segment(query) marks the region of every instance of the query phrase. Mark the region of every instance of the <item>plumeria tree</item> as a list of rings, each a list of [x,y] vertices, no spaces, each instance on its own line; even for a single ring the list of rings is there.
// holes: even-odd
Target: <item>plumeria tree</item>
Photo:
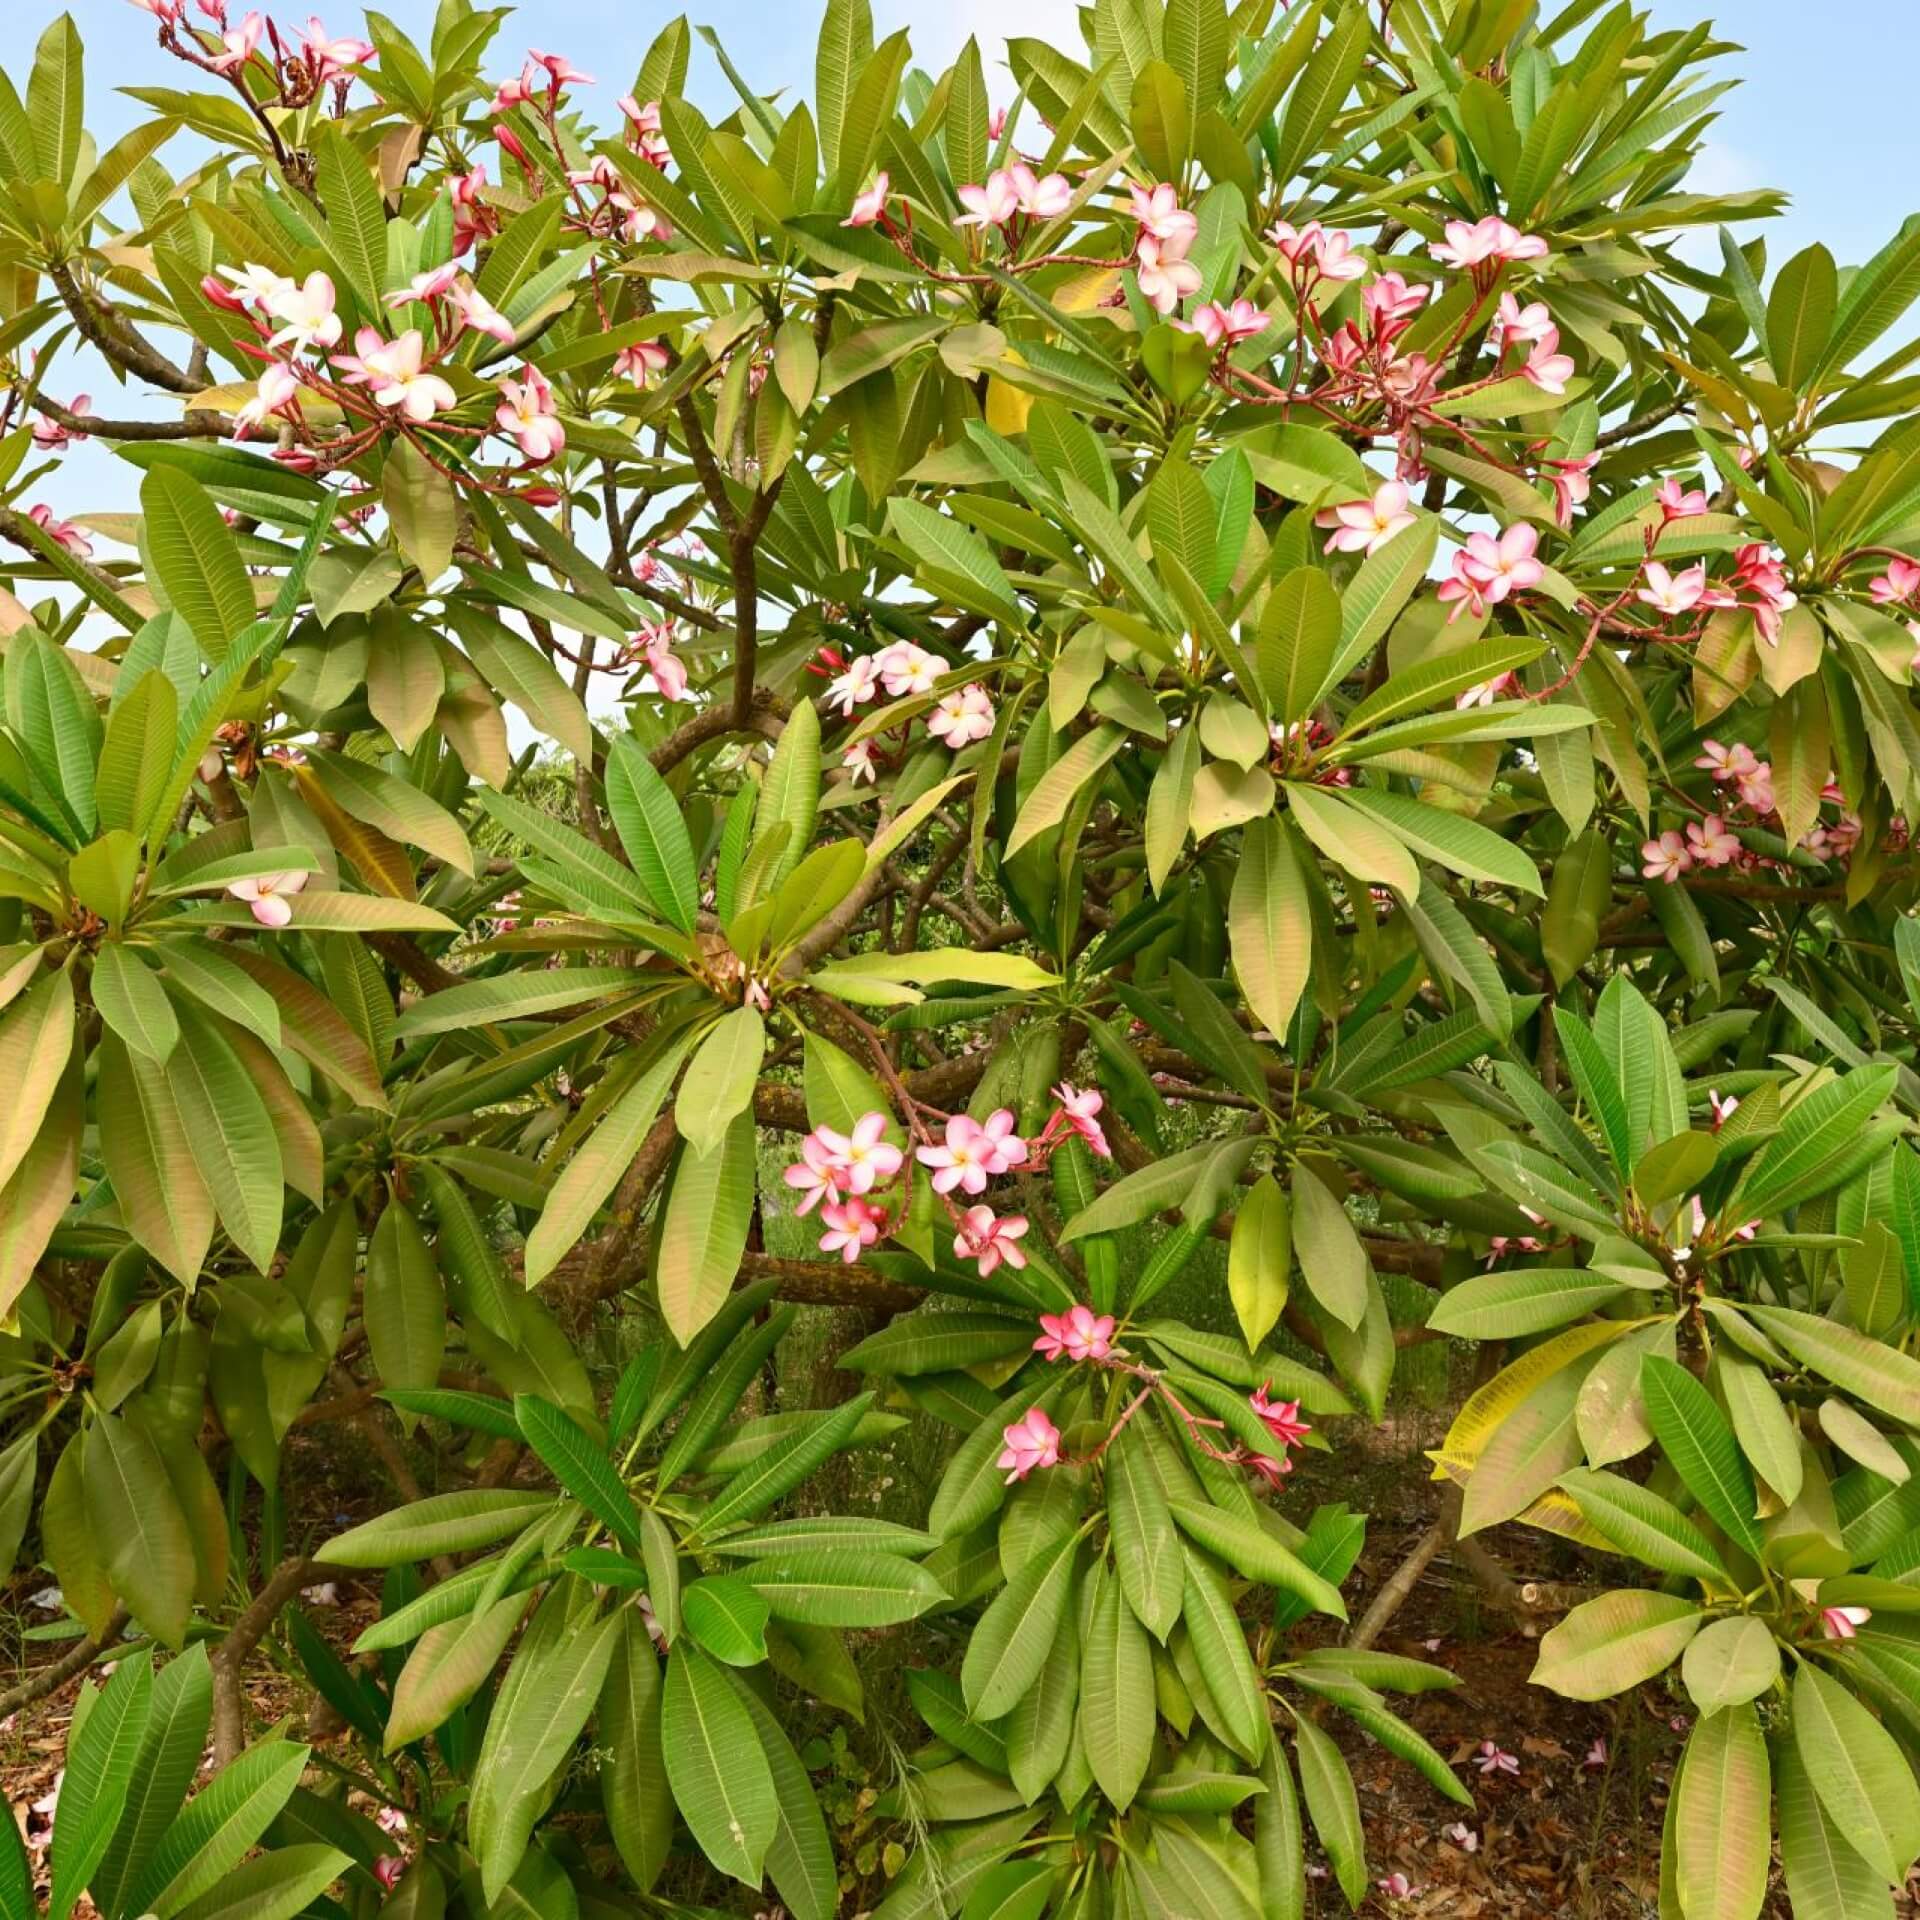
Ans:
[[[512,39],[505,12],[443,0],[429,41],[141,0],[156,45],[133,131],[96,147],[70,18],[0,90],[0,679],[0,1549],[53,1574],[77,1644],[9,1697],[27,1707],[113,1647],[112,1684],[84,1695],[52,1838],[52,1912],[483,1915],[713,1910],[925,1916],[1302,1915],[1310,1834],[1350,1906],[1372,1891],[1348,1751],[1374,1741],[1471,1819],[1469,1784],[1390,1701],[1454,1677],[1375,1643],[1436,1555],[1512,1606],[1503,1534],[1554,1534],[1586,1590],[1541,1640],[1537,1684],[1574,1700],[1677,1687],[1698,1712],[1668,1800],[1662,1914],[1751,1920],[1778,1869],[1796,1913],[1886,1914],[1920,1847],[1919,938],[1908,824],[1920,799],[1920,399],[1901,332],[1920,286],[1920,219],[1864,264],[1767,254],[1775,196],[1688,190],[1725,48],[1586,0],[1556,12],[1479,0],[1092,0],[1083,57],[1030,37],[925,72],[858,0],[829,0],[811,89],[716,58],[723,119],[689,99],[689,25],[664,25],[629,91]],[[1338,1450],[1385,1409],[1401,1347],[1471,1345],[1475,1383],[1435,1456],[1434,1520],[1400,1567],[1369,1566]],[[790,1702],[858,1720],[881,1636],[907,1671],[882,1865],[836,1851]],[[347,1428],[374,1453],[391,1497],[323,1538],[293,1496],[313,1435]],[[241,1679],[263,1657],[303,1676],[345,1734],[321,1748],[259,1725]],[[908,1430],[934,1467],[916,1507],[876,1518],[860,1457]],[[379,1617],[343,1650],[315,1615],[344,1579],[379,1581]],[[87,511],[60,467],[81,440],[126,462],[120,494]],[[779,1363],[804,1315],[844,1317],[809,1384]],[[0,1911],[37,1912],[31,1861],[0,1836]],[[206,1734],[221,1771],[182,1806]]]

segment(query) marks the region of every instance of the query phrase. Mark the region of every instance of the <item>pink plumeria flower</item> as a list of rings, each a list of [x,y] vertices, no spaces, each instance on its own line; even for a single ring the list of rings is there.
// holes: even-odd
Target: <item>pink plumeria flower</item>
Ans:
[[[845,1190],[857,1196],[869,1193],[877,1182],[892,1179],[904,1163],[904,1151],[885,1138],[889,1116],[875,1109],[861,1116],[845,1135],[826,1127],[815,1128],[815,1134],[842,1173]]]
[[[1086,1305],[1077,1303],[1064,1314],[1040,1316],[1039,1323],[1043,1331],[1033,1344],[1050,1362],[1064,1358],[1076,1363],[1104,1361],[1111,1353],[1116,1321],[1112,1315],[1096,1314]]]
[[[1656,492],[1656,502],[1661,508],[1664,522],[1703,515],[1708,512],[1708,498],[1704,490],[1687,488],[1678,476],[1669,476]]]
[[[843,753],[841,765],[848,771],[851,784],[873,783],[878,779],[874,756],[875,744],[870,738],[850,744]]]
[[[876,175],[872,186],[854,197],[848,217],[840,224],[844,227],[854,228],[870,226],[878,222],[884,213],[889,195],[890,183],[888,172],[881,170]]]
[[[1457,1821],[1442,1829],[1442,1836],[1461,1852],[1471,1855],[1477,1852],[1479,1847],[1479,1835],[1463,1822]]]
[[[1315,220],[1298,229],[1283,220],[1267,230],[1267,237],[1298,275],[1315,276],[1342,283],[1363,279],[1369,269],[1367,261],[1353,250],[1350,234],[1343,231],[1327,231]]]
[[[1667,618],[1679,618],[1699,610],[1734,605],[1733,596],[1709,585],[1704,560],[1675,573],[1659,561],[1648,561],[1644,573],[1644,583],[1637,591],[1636,598]]]
[[[1016,162],[1008,171],[1019,211],[1030,217],[1053,218],[1065,212],[1072,202],[1073,189],[1063,174],[1055,172],[1040,177],[1024,162]]]
[[[1197,236],[1198,224],[1197,215],[1179,206],[1177,189],[1169,183],[1160,183],[1148,190],[1136,185],[1130,187],[1131,208],[1142,235],[1161,243],[1170,243],[1180,257],[1184,257]]]
[[[861,655],[849,661],[846,670],[829,684],[825,696],[829,705],[836,707],[843,718],[850,717],[858,707],[872,701],[879,692],[879,672],[876,655]]]
[[[268,928],[285,928],[293,918],[291,898],[304,888],[309,876],[303,870],[249,876],[229,883],[225,891],[232,897],[246,902],[255,921]]]
[[[674,631],[670,621],[645,625],[636,637],[636,645],[662,699],[669,704],[689,699],[689,680],[686,667],[673,652]]]
[[[1290,1448],[1300,1447],[1313,1428],[1299,1418],[1299,1401],[1279,1402],[1269,1398],[1270,1380],[1249,1395],[1249,1405],[1271,1434]]]
[[[896,641],[874,656],[874,663],[882,678],[885,692],[891,700],[931,693],[945,665],[939,657],[909,641]]]
[[[1548,244],[1541,236],[1524,235],[1499,216],[1489,215],[1474,223],[1457,220],[1446,223],[1443,241],[1432,243],[1429,250],[1433,258],[1461,270],[1473,270],[1482,266],[1540,258],[1549,251]]]
[[[342,325],[336,310],[336,289],[330,276],[322,271],[313,271],[298,287],[289,281],[274,289],[264,303],[270,315],[284,323],[269,343],[275,346],[288,346],[297,352],[335,345],[341,337]]]
[[[1410,284],[1397,270],[1383,274],[1362,291],[1361,300],[1370,328],[1376,337],[1384,339],[1402,330],[1426,303],[1432,289],[1424,284]]]
[[[1689,822],[1685,828],[1690,856],[1694,864],[1711,869],[1731,865],[1740,852],[1740,842],[1726,827],[1720,814],[1709,814],[1698,822]]]
[[[476,332],[487,334],[505,344],[512,344],[518,334],[515,326],[468,280],[462,277],[447,289],[447,300],[466,328]]]
[[[393,341],[360,356],[373,389],[372,397],[376,404],[399,411],[414,424],[425,424],[438,412],[450,410],[459,403],[455,391],[444,378],[423,370],[425,343],[419,329],[409,329]]]
[[[1015,1117],[1009,1109],[996,1109],[983,1125],[965,1113],[953,1114],[946,1123],[944,1143],[916,1148],[918,1163],[933,1169],[932,1184],[936,1192],[946,1195],[957,1187],[971,1196],[984,1192],[989,1179],[1028,1159],[1027,1143],[1014,1133]]]
[[[1751,775],[1760,765],[1751,749],[1740,742],[1729,747],[1712,738],[1703,740],[1701,753],[1693,763],[1696,768],[1710,772],[1716,784],[1735,782]]]
[[[1186,329],[1197,332],[1214,348],[1228,350],[1246,340],[1257,338],[1271,325],[1269,316],[1244,298],[1238,298],[1228,307],[1215,302],[1207,303],[1196,310]]]
[[[617,376],[629,379],[637,386],[644,387],[654,375],[664,371],[669,364],[668,350],[660,343],[648,341],[623,348],[613,360],[613,371]]]
[[[1370,500],[1352,501],[1315,513],[1315,526],[1332,530],[1324,548],[1328,552],[1357,552],[1371,555],[1380,550],[1399,533],[1417,524],[1417,516],[1411,509],[1411,492],[1404,482],[1392,479],[1379,485]]]
[[[1010,172],[1001,168],[991,173],[985,185],[969,184],[957,186],[956,193],[967,212],[955,218],[955,226],[1006,226],[1020,211],[1019,196]]]
[[[1479,615],[1517,592],[1536,586],[1544,576],[1544,565],[1536,557],[1538,530],[1524,521],[1504,530],[1497,538],[1484,532],[1471,535],[1464,549],[1455,556],[1453,572],[1441,582],[1436,594],[1441,601],[1456,603],[1452,619],[1464,610]]]
[[[1261,1454],[1247,1454],[1242,1463],[1245,1468],[1269,1488],[1277,1490],[1283,1481],[1293,1471],[1291,1458],[1284,1452],[1278,1457]]]
[[[1514,344],[1537,345],[1551,336],[1557,342],[1558,334],[1546,304],[1536,301],[1523,306],[1512,292],[1504,292],[1491,331],[1495,346],[1502,349]]]
[[[828,1253],[838,1252],[844,1264],[856,1263],[864,1249],[876,1243],[886,1214],[858,1197],[827,1201],[821,1208],[820,1219],[827,1230],[819,1241],[820,1251]]]
[[[1575,364],[1571,357],[1558,351],[1559,339],[1558,329],[1549,326],[1544,337],[1533,346],[1525,363],[1520,370],[1522,377],[1549,395],[1557,396],[1564,395],[1569,380],[1575,375]]]
[[[1885,572],[1871,581],[1869,589],[1872,600],[1877,604],[1897,604],[1912,600],[1920,591],[1920,562],[1897,556],[1889,561]]]
[[[68,552],[78,558],[90,560],[93,556],[93,548],[90,536],[74,522],[57,519],[45,504],[29,508],[28,518]]]
[[[409,1827],[408,1817],[403,1810],[392,1806],[382,1806],[375,1815],[375,1823],[381,1831],[390,1834],[405,1834]]]
[[[1755,542],[1737,548],[1732,584],[1737,594],[1751,597],[1742,601],[1752,610],[1760,637],[1769,645],[1777,645],[1784,613],[1797,605],[1797,596],[1787,586],[1784,562],[1765,543]]]
[[[1501,1749],[1493,1739],[1486,1739],[1481,1742],[1477,1753],[1472,1762],[1485,1777],[1500,1773],[1519,1775],[1520,1763],[1517,1757]]]
[[[1023,1480],[1035,1469],[1053,1467],[1060,1459],[1060,1432],[1043,1410],[1035,1406],[1020,1420],[1003,1428],[1004,1447],[996,1462],[997,1467],[1005,1471],[1007,1484]]]
[[[324,81],[336,77],[349,67],[366,64],[376,59],[376,50],[371,42],[348,36],[331,36],[318,17],[310,17],[301,41],[302,50],[319,80]]]
[[[1404,1872],[1396,1870],[1376,1881],[1376,1887],[1386,1898],[1394,1900],[1409,1898],[1419,1890]]]
[[[1490,707],[1501,699],[1516,695],[1520,690],[1520,683],[1517,675],[1511,670],[1465,690],[1456,697],[1456,709],[1463,710],[1478,707]]]
[[[991,700],[984,687],[975,682],[943,695],[927,718],[928,731],[956,752],[973,741],[986,739],[993,731],[995,714]]]
[[[1776,802],[1772,779],[1771,761],[1757,761],[1750,771],[1740,776],[1736,785],[1739,801],[1756,814],[1763,816],[1772,815],[1776,810]]]
[[[1083,1090],[1066,1081],[1051,1089],[1059,1105],[1056,1117],[1063,1129],[1079,1136],[1097,1158],[1112,1158],[1112,1150],[1099,1119],[1104,1103],[1102,1093],[1093,1089]],[[1050,1118],[1048,1132],[1052,1132],[1054,1120]]]
[[[980,1204],[966,1210],[953,1247],[956,1258],[973,1258],[981,1278],[989,1277],[1003,1262],[1016,1270],[1027,1266],[1026,1254],[1017,1242],[1028,1232],[1029,1222],[1024,1215],[995,1216],[989,1206]]]
[[[660,103],[656,100],[641,104],[636,102],[632,96],[623,96],[618,103],[621,111],[632,125],[632,140],[643,159],[663,173],[672,163],[671,149],[661,129]]]
[[[1721,1097],[1715,1089],[1710,1089],[1709,1102],[1711,1117],[1711,1131],[1717,1134],[1738,1109],[1740,1102],[1735,1096]]]
[[[1583,1759],[1583,1767],[1593,1770],[1604,1769],[1609,1763],[1609,1750],[1604,1736],[1596,1736],[1590,1745]]]
[[[213,70],[225,73],[235,70],[251,58],[258,45],[265,23],[262,15],[255,11],[246,14],[238,27],[226,30],[221,36],[222,51],[208,62]]]
[[[557,416],[550,386],[538,369],[528,365],[523,383],[505,377],[499,384],[501,399],[495,413],[496,430],[515,440],[524,458],[539,465],[553,459],[564,449],[566,438],[564,426]]]
[[[1545,1243],[1536,1237],[1529,1235],[1514,1236],[1494,1235],[1489,1238],[1489,1250],[1484,1264],[1490,1271],[1500,1259],[1517,1254],[1537,1254],[1545,1251]]]
[[[84,441],[90,436],[76,428],[69,428],[52,419],[42,418],[33,423],[32,436],[36,446],[49,451],[58,451],[71,442]],[[91,412],[92,403],[90,394],[82,393],[76,395],[68,411],[84,417]]]
[[[787,1166],[782,1173],[783,1182],[801,1196],[795,1208],[796,1216],[804,1216],[822,1201],[841,1197],[843,1170],[835,1156],[815,1133],[810,1133],[801,1141],[800,1160]]]
[[[1136,280],[1141,296],[1161,315],[1171,314],[1181,301],[1199,290],[1201,279],[1199,268],[1185,258],[1185,244],[1178,241],[1163,241],[1146,232],[1138,239],[1135,258]]]
[[[396,309],[416,301],[434,303],[448,294],[459,275],[457,263],[449,261],[413,276],[406,288],[387,294],[383,303],[390,309]]]
[[[234,421],[236,435],[242,437],[271,414],[277,413],[291,402],[299,393],[299,383],[291,368],[277,361],[264,369],[258,377],[254,396],[237,411]]]
[[[1591,488],[1591,473],[1601,456],[1596,452],[1581,457],[1545,461],[1546,477],[1553,491],[1555,520],[1563,530],[1571,526],[1574,510],[1589,499]]]
[[[987,123],[987,133],[990,141],[997,142],[1002,138],[1006,128],[1008,117],[1008,110],[1004,107],[993,107],[989,113]]]
[[[594,76],[576,68],[566,56],[529,49],[529,62],[546,70],[551,90],[556,94],[567,85],[596,85]]]
[[[1827,1606],[1820,1611],[1824,1636],[1831,1640],[1845,1640],[1855,1638],[1859,1628],[1872,1618],[1871,1609],[1859,1606]]]
[[[1642,873],[1648,879],[1674,884],[1692,866],[1692,857],[1687,841],[1679,831],[1668,830],[1642,844],[1640,851],[1643,862]]]

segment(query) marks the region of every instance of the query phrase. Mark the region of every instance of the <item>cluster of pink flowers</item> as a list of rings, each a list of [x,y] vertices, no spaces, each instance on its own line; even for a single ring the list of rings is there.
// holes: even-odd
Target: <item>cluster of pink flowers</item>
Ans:
[[[1245,298],[1236,298],[1229,306],[1211,301],[1197,308],[1190,319],[1173,323],[1181,330],[1198,334],[1217,352],[1226,352],[1245,341],[1258,338],[1272,324],[1270,316]]]
[[[1270,1486],[1277,1486],[1280,1479],[1292,1471],[1291,1452],[1304,1446],[1306,1436],[1312,1432],[1311,1426],[1300,1419],[1299,1401],[1275,1401],[1269,1396],[1270,1381],[1249,1394],[1249,1405],[1273,1438],[1281,1443],[1278,1455],[1251,1453],[1246,1456],[1247,1467]]]
[[[672,163],[671,149],[662,131],[659,100],[639,104],[632,96],[622,96],[617,104],[628,125],[628,141],[644,160],[658,171],[665,172]]]
[[[823,649],[811,671],[822,673],[839,669],[826,690],[827,704],[849,719],[883,693],[891,701],[931,694],[948,665],[940,657],[904,639],[871,654],[846,658],[833,649]],[[974,681],[942,693],[924,719],[928,732],[955,753],[993,733],[996,709],[984,685]],[[856,784],[877,778],[876,742],[870,737],[854,742],[843,751],[842,763]]]
[[[237,24],[230,24],[225,0],[198,0],[199,10],[211,24],[212,51],[201,34],[181,40],[186,11],[184,0],[131,0],[160,23],[162,44],[205,70],[233,79],[259,54],[263,37],[272,51],[271,63],[281,103],[299,106],[330,84],[342,99],[358,68],[377,58],[373,44],[357,37],[332,35],[318,17],[311,17],[298,39],[285,35],[259,11],[248,11]]]
[[[567,56],[529,49],[519,76],[500,84],[488,110],[501,115],[522,104],[544,98],[551,105],[556,105],[567,86],[596,84],[593,76],[575,68]]]
[[[1040,177],[1024,160],[990,173],[985,185],[966,184],[956,187],[957,196],[968,211],[955,217],[955,226],[1007,228],[1017,220],[1051,219],[1067,211],[1073,199],[1072,186],[1058,171]]]
[[[1479,617],[1514,594],[1536,586],[1544,577],[1544,564],[1537,559],[1538,532],[1530,523],[1519,522],[1495,536],[1483,532],[1471,534],[1464,548],[1455,555],[1452,571],[1438,586],[1438,599],[1453,606],[1450,621],[1464,611]]]
[[[568,170],[567,182],[578,191],[593,187],[603,195],[599,204],[589,210],[579,229],[590,234],[608,235],[636,245],[649,240],[670,241],[675,233],[671,222],[645,199],[636,199],[614,162],[602,156],[589,168]]]
[[[1745,743],[1726,744],[1708,737],[1693,765],[1710,774],[1715,785],[1728,794],[1720,809],[1686,825],[1684,832],[1670,829],[1642,844],[1643,875],[1672,884],[1694,868],[1747,867],[1779,864],[1747,850],[1728,827],[1726,814],[1745,812],[1756,825],[1780,826],[1771,763],[1757,757]],[[1847,857],[1857,845],[1863,828],[1858,815],[1846,806],[1843,792],[1831,777],[1823,784],[1820,800],[1837,808],[1837,819],[1816,823],[1802,843],[1819,859],[1832,860]]]
[[[1527,356],[1519,370],[1522,377],[1551,395],[1563,395],[1575,369],[1573,359],[1559,351],[1560,335],[1544,302],[1533,302],[1523,307],[1513,293],[1503,293],[1491,333],[1496,350],[1502,354],[1516,345],[1524,349]]]
[[[1500,216],[1490,214],[1473,223],[1460,220],[1446,222],[1443,240],[1429,244],[1429,252],[1436,261],[1488,280],[1505,264],[1540,259],[1549,252],[1548,242],[1540,236],[1523,234]]]
[[[1182,300],[1197,292],[1202,281],[1198,268],[1187,258],[1198,231],[1197,215],[1178,206],[1177,190],[1169,183],[1159,183],[1149,190],[1134,186],[1130,189],[1133,213],[1137,224],[1134,258],[1137,286],[1142,297],[1161,315],[1171,314]]]
[[[1054,1363],[1063,1358],[1075,1363],[1102,1362],[1112,1354],[1116,1323],[1113,1315],[1097,1314],[1086,1305],[1077,1303],[1064,1314],[1040,1316],[1041,1335],[1033,1342],[1034,1349]]]

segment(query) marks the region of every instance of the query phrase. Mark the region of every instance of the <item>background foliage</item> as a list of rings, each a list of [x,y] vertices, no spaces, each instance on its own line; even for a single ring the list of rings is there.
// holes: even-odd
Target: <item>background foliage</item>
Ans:
[[[139,128],[98,153],[70,19],[0,91],[0,534],[8,546],[0,765],[0,1550],[51,1570],[78,1647],[16,1692],[27,1704],[118,1641],[112,1680],[80,1696],[47,1871],[0,1840],[0,1912],[258,1916],[739,1910],[920,1916],[1288,1915],[1371,1891],[1344,1729],[1375,1741],[1446,1803],[1472,1795],[1393,1703],[1455,1676],[1373,1644],[1435,1552],[1499,1577],[1480,1534],[1531,1527],[1580,1549],[1589,1593],[1540,1642],[1537,1685],[1585,1702],[1676,1672],[1697,1713],[1668,1805],[1661,1911],[1701,1920],[1758,1914],[1777,1870],[1796,1913],[1884,1914],[1920,1848],[1920,1411],[1914,808],[1920,771],[1920,385],[1899,332],[1920,285],[1920,220],[1863,265],[1766,257],[1768,195],[1689,192],[1687,174],[1726,78],[1712,32],[1655,33],[1625,5],[1094,0],[1079,56],[1026,38],[931,76],[853,0],[829,5],[810,89],[752,90],[717,124],[685,100],[691,29],[669,23],[611,116],[559,52],[498,83],[503,14],[445,0],[425,47],[370,13],[364,40],[141,0],[158,40]],[[1287,1500],[1292,1460],[1378,1423],[1403,1349],[1474,1342],[1476,1381],[1435,1453],[1435,1524],[1347,1626],[1364,1514]],[[857,1722],[868,1676],[899,1659],[920,1731],[878,1796],[850,1794],[844,1744],[790,1738],[794,1690]],[[293,1430],[340,1425],[378,1451],[393,1498],[322,1539],[282,1484]],[[57,517],[35,493],[83,435],[137,468],[140,512]],[[241,1675],[263,1648],[313,1688],[346,1736],[324,1750],[253,1719]],[[299,1596],[371,1570],[382,1611],[343,1659]],[[883,1518],[848,1463],[884,1445],[917,1451],[931,1497]],[[863,1316],[799,1390],[775,1360],[820,1305]],[[59,400],[75,363],[176,410]]]

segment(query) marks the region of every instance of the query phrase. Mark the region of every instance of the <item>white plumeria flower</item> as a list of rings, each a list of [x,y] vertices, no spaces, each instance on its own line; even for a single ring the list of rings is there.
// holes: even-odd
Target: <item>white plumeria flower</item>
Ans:
[[[944,665],[939,657],[911,642],[899,640],[873,657],[889,698],[896,699],[932,692]]]
[[[377,405],[395,409],[417,424],[425,424],[437,412],[449,410],[458,404],[456,392],[444,378],[422,370],[425,344],[419,329],[409,329],[397,339],[361,356],[373,386],[372,396]]]
[[[294,917],[290,898],[303,889],[309,876],[304,870],[249,876],[229,883],[225,891],[232,897],[246,902],[258,924],[271,928],[285,928]]]
[[[336,291],[331,277],[321,270],[310,273],[299,287],[288,281],[274,291],[265,303],[270,315],[284,323],[269,344],[306,351],[316,346],[330,347],[340,339],[343,326],[335,309]]]

